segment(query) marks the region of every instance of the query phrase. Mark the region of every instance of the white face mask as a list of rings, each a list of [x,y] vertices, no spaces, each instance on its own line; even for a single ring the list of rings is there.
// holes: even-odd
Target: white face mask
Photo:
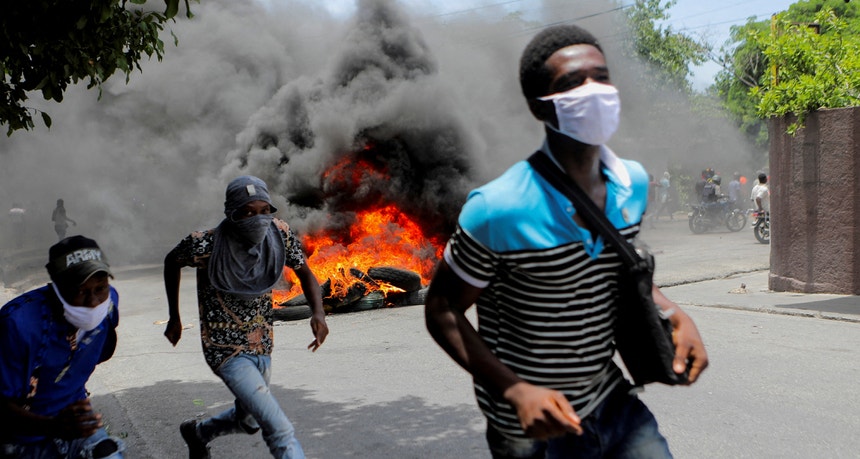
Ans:
[[[69,305],[60,293],[56,285],[52,283],[53,289],[63,305],[64,311],[64,316],[69,323],[83,331],[90,331],[97,327],[104,319],[108,313],[111,302],[110,294],[107,299],[96,307],[77,306]]]
[[[613,85],[590,82],[566,91],[539,98],[544,101],[553,101],[559,125],[558,129],[547,123],[545,124],[555,131],[588,145],[604,145],[618,129],[620,113],[620,101],[617,89]]]

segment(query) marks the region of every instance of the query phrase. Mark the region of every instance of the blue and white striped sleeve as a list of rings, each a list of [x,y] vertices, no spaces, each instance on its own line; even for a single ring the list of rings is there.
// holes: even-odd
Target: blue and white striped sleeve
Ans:
[[[490,236],[488,214],[483,197],[479,194],[473,193],[462,209],[457,228],[444,250],[444,259],[456,274],[467,283],[478,288],[483,288],[487,286],[494,274],[497,263],[498,257],[487,245]]]

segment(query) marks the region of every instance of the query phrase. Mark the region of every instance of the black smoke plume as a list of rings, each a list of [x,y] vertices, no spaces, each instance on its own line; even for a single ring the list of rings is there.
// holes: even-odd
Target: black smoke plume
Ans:
[[[46,103],[33,96],[32,107],[50,112],[54,126],[0,137],[0,199],[8,208],[18,201],[28,209],[27,246],[44,252],[56,239],[50,217],[57,199],[64,199],[68,215],[79,223],[68,232],[96,238],[115,262],[160,262],[165,252],[190,231],[214,227],[222,218],[225,183],[238,174],[256,174],[267,180],[285,219],[300,233],[347,227],[360,207],[395,203],[434,235],[449,232],[469,189],[492,178],[539,147],[543,127],[530,116],[517,81],[518,58],[526,42],[545,24],[569,21],[584,25],[601,39],[622,98],[622,127],[610,144],[622,156],[640,160],[658,176],[669,163],[688,162],[697,169],[737,160],[745,151],[732,127],[698,121],[682,96],[642,92],[636,76],[649,70],[625,58],[618,48],[624,30],[607,2],[523,1],[521,10],[513,13],[504,4],[432,17],[408,12],[395,0],[361,0],[351,18],[334,17],[316,2],[289,1],[266,6],[254,0],[209,0],[193,5],[195,19],[179,19],[172,28],[179,45],[165,32],[166,54],[163,62],[142,62],[143,72],[132,74],[127,84],[120,75],[107,83],[101,96],[80,86],[70,87],[62,104]],[[649,105],[655,100],[678,105],[677,116],[666,120],[649,116]],[[0,244],[5,251],[12,246],[8,225],[3,225]]]
[[[475,185],[469,132],[458,114],[458,108],[439,73],[437,62],[422,35],[394,2],[385,0],[361,0],[353,22],[342,38],[344,45],[333,58],[327,71],[318,79],[299,79],[285,84],[265,106],[252,116],[248,125],[238,136],[238,147],[228,155],[229,165],[221,172],[224,177],[244,173],[259,175],[283,191],[287,204],[287,218],[308,230],[335,233],[350,226],[354,211],[393,204],[420,222],[430,235],[439,236],[451,231],[458,210],[469,188]]]

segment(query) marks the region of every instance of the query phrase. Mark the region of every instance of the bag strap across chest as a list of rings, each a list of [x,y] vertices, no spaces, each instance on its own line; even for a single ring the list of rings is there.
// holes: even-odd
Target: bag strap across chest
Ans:
[[[626,240],[598,207],[573,180],[560,169],[547,154],[537,151],[528,158],[530,165],[556,189],[570,199],[583,220],[614,246],[625,265],[632,270],[647,269],[647,261],[638,255],[633,245]]]

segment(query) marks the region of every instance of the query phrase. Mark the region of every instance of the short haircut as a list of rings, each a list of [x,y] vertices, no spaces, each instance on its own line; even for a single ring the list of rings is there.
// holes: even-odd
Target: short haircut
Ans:
[[[758,176],[758,182],[762,184],[767,183],[767,175],[763,173],[760,173]]]
[[[583,44],[593,45],[603,53],[598,41],[591,33],[580,27],[572,24],[564,24],[546,28],[537,34],[529,43],[524,50],[520,62],[520,83],[524,96],[529,99],[546,96],[551,78],[546,63],[547,59],[558,50],[572,45]]]

